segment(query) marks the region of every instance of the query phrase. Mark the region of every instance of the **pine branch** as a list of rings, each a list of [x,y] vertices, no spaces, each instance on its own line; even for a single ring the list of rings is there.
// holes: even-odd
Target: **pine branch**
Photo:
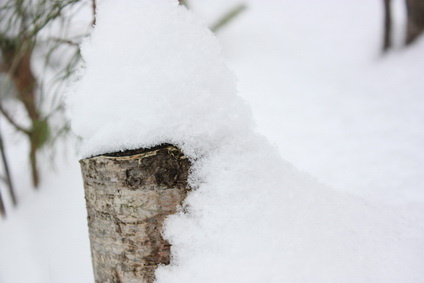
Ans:
[[[1,104],[0,105],[0,112],[13,127],[17,130],[29,136],[31,134],[30,131],[21,126],[15,122],[15,121],[7,111],[3,108]]]
[[[64,44],[76,47],[79,47],[79,43],[73,41],[68,39],[59,38],[55,37],[51,37],[53,38],[49,38],[53,41],[59,44]]]
[[[53,9],[46,14],[47,15],[41,15],[45,17],[38,17],[43,19],[38,24],[36,18],[33,22],[35,26],[33,30],[29,33],[28,38],[32,38],[38,34],[43,28],[53,20],[54,20],[60,16],[61,16],[62,10],[68,6],[69,6],[78,2],[80,0],[68,0],[56,5],[55,9]]]

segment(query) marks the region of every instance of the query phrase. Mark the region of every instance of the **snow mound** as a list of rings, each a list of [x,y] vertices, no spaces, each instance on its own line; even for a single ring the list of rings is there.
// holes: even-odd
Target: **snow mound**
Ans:
[[[83,153],[85,157],[107,152],[172,143],[180,146],[193,162],[190,184],[195,189],[186,199],[187,213],[174,215],[168,219],[164,234],[172,244],[173,259],[171,266],[161,266],[157,272],[157,282],[214,282],[419,282],[424,276],[423,219],[411,219],[410,214],[369,204],[359,199],[333,191],[319,184],[281,159],[277,151],[262,137],[254,133],[250,109],[238,95],[234,77],[223,61],[218,43],[212,34],[188,11],[175,1],[163,0],[135,0],[113,1],[109,0],[99,7],[97,25],[92,35],[82,46],[84,65],[70,95],[70,102],[73,119],[72,127],[85,141]]]
[[[165,234],[173,246],[172,250],[174,257],[173,265],[161,267],[157,273],[158,282],[168,283],[195,282],[252,282],[292,282],[300,283],[309,282],[342,282],[346,283],[369,282],[421,282],[424,274],[422,267],[424,260],[422,214],[419,219],[410,219],[411,214],[399,209],[392,210],[386,207],[368,203],[360,199],[328,189],[282,160],[276,151],[263,138],[252,136],[242,137],[212,153],[200,163],[196,163],[194,175],[203,180],[198,189],[190,194],[187,201],[190,213],[171,216],[167,222]]]
[[[198,151],[202,148],[208,148],[220,140],[246,130],[246,126],[251,124],[250,108],[238,97],[234,95],[236,88],[234,76],[228,69],[223,60],[220,48],[213,34],[198,21],[191,13],[174,1],[124,1],[119,4],[107,1],[99,7],[97,24],[91,36],[82,46],[84,65],[80,71],[80,78],[69,100],[71,109],[73,130],[86,141],[83,150],[84,157],[103,153],[138,148],[165,142],[179,144],[189,144],[188,149]]]

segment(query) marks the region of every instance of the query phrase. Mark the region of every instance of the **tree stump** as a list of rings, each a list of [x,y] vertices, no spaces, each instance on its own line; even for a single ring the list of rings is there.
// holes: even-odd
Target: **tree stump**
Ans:
[[[130,151],[108,154],[85,159],[80,161],[84,183],[90,241],[95,281],[101,283],[112,282],[116,283],[143,282],[150,283],[154,281],[154,272],[158,265],[170,263],[170,245],[161,235],[164,220],[169,214],[174,214],[185,198],[189,189],[187,181],[190,166],[190,162],[177,147],[166,144],[151,149]]]

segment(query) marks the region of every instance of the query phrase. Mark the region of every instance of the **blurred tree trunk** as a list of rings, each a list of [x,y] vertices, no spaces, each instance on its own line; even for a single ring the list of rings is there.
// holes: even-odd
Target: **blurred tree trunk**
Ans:
[[[40,115],[36,103],[36,98],[35,94],[36,90],[36,80],[31,69],[31,65],[32,49],[30,49],[25,52],[17,62],[17,66],[15,67],[11,66],[13,81],[18,93],[19,100],[21,100],[32,123],[31,129],[29,129],[29,135],[30,145],[29,156],[33,183],[34,187],[38,187],[39,181],[39,176],[36,155],[39,145],[40,136],[41,132],[39,128]],[[20,55],[14,54],[13,57],[16,58]]]
[[[424,0],[406,0],[407,19],[406,44],[407,45],[411,44],[416,40],[418,36],[422,34],[424,30]]]
[[[392,32],[392,27],[391,8],[391,0],[383,0],[384,8],[384,28],[383,47],[383,52],[387,51],[391,48],[392,44],[392,40],[391,36]]]
[[[164,219],[169,215],[175,213],[184,200],[189,189],[187,182],[190,162],[179,149],[171,145],[163,145],[151,149],[109,154],[80,160],[84,182],[93,267],[96,282],[139,282],[152,283],[154,279],[154,273],[158,264],[170,264],[170,245],[161,235]]]

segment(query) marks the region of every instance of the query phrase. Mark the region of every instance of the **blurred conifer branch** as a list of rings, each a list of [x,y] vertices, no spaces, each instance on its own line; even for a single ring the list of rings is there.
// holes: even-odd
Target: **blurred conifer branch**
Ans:
[[[71,17],[65,13],[77,4],[84,2],[79,0],[6,0],[0,4],[0,71],[11,83],[13,87],[6,93],[2,91],[1,96],[0,113],[13,128],[22,134],[29,141],[29,158],[34,188],[39,185],[39,176],[37,158],[40,150],[46,146],[59,133],[63,134],[67,126],[65,121],[62,125],[53,125],[51,118],[63,110],[63,101],[58,93],[51,95],[49,99],[47,93],[55,91],[47,80],[44,74],[48,71],[54,73],[56,83],[64,80],[71,74],[79,59],[79,42],[82,36],[76,40],[61,35],[62,31],[52,32],[54,25],[64,27]],[[44,69],[40,72],[34,71],[39,67],[33,65],[37,59],[44,62]],[[25,113],[25,121],[19,121],[15,113],[17,109]],[[74,50],[72,56],[63,56],[68,52],[70,45]],[[56,85],[56,91],[60,91],[60,86]],[[67,51],[62,47],[66,45]]]

